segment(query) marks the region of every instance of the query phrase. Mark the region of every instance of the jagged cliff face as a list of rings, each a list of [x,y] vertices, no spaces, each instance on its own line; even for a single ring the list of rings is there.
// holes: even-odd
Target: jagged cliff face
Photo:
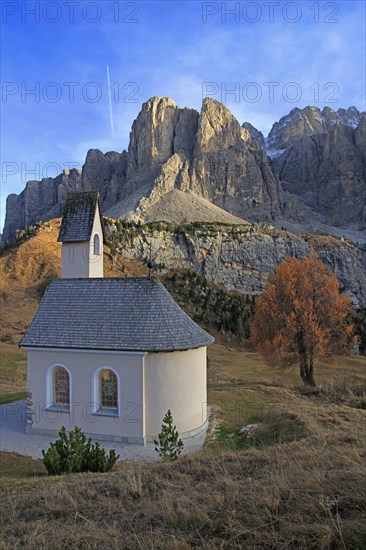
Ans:
[[[239,124],[227,108],[215,100],[205,99],[203,103],[199,119],[195,146],[191,189],[196,192],[200,192],[216,205],[242,218],[254,221],[268,221],[275,218],[280,213],[279,192],[277,182],[270,168],[267,157],[262,149],[253,141],[249,132]]]
[[[145,104],[133,126],[128,154],[129,160],[126,184],[126,194],[120,204],[113,207],[107,214],[113,217],[132,217],[142,220],[150,220],[152,208],[158,216],[158,204],[165,194],[177,190],[190,193],[208,200],[228,212],[242,218],[258,221],[273,219],[280,211],[278,183],[272,172],[267,158],[264,152],[252,139],[247,130],[242,128],[238,122],[224,105],[212,99],[204,99],[200,113],[190,109],[181,109],[169,98],[154,98]],[[139,188],[145,192],[142,199],[138,192]]]
[[[332,225],[345,226],[361,229],[366,229],[366,114],[361,117],[358,126],[354,129],[342,123],[335,123],[329,132],[315,134],[299,139],[278,157],[273,159],[272,163],[273,169],[281,181],[283,189],[301,198],[304,203],[321,215],[323,220]]]
[[[45,178],[40,181],[28,181],[25,188],[19,195],[11,194],[7,197],[5,225],[2,239],[3,242],[14,240],[16,229],[25,229],[36,222],[41,220],[46,221],[53,218],[59,217],[62,213],[63,206],[66,196],[69,191],[78,191],[82,190],[82,177],[78,170],[74,169],[60,175],[55,178]]]
[[[130,180],[136,177],[140,183],[144,184],[143,175],[150,177],[158,174],[163,164],[175,153],[184,158],[191,158],[192,156],[199,115],[194,109],[179,108],[171,98],[163,98],[157,97],[143,104],[142,109],[132,126],[128,154],[129,158],[127,179]]]
[[[163,265],[163,272],[175,269],[191,269],[218,284],[222,284],[226,289],[249,294],[258,294],[263,290],[270,274],[275,270],[276,266],[290,256],[302,259],[314,250],[324,262],[336,275],[339,280],[342,291],[351,293],[356,307],[366,307],[366,251],[349,243],[326,237],[310,237],[304,238],[271,229],[258,229],[254,226],[224,228],[207,227],[189,232],[154,231],[140,228],[123,234],[118,250],[127,259],[137,259],[147,264],[151,255],[155,265]]]
[[[326,106],[322,111],[316,107],[306,107],[302,109],[296,108],[274,124],[268,136],[263,142],[271,161],[272,171],[280,181],[282,210],[282,219],[305,224],[318,223],[361,231],[366,228],[366,114],[360,112],[354,107],[336,111]],[[247,122],[246,126],[259,145],[263,144],[262,135]]]
[[[82,190],[87,191],[99,191],[103,207],[106,209],[112,206],[122,198],[123,194],[123,183],[126,179],[128,157],[125,151],[120,154],[115,152],[109,152],[105,154],[98,150],[89,150],[82,171]]]
[[[127,152],[120,153],[112,152],[104,154],[98,150],[89,150],[82,171],[75,169],[67,170],[55,178],[45,178],[40,181],[28,181],[24,190],[19,195],[11,194],[7,197],[5,222],[2,242],[14,240],[16,229],[24,229],[40,220],[45,221],[62,216],[63,206],[68,192],[77,191],[99,191],[104,208],[108,208],[120,200],[123,195],[123,183],[126,179],[127,159]]]
[[[249,133],[252,139],[253,140],[258,143],[261,147],[265,148],[265,143],[264,136],[261,131],[255,128],[252,124],[248,122],[243,122],[242,127],[246,129]]]
[[[352,128],[356,128],[360,121],[362,114],[355,107],[351,107],[347,110],[343,109],[334,110],[326,106],[322,111],[318,107],[308,106],[303,109],[295,108],[287,115],[274,124],[267,138],[267,146],[269,150],[274,152],[279,150],[283,150],[294,144],[300,139],[307,136],[330,131],[333,125],[339,123],[343,124]]]
[[[365,193],[365,117],[354,108],[335,111],[327,107],[321,111],[317,107],[296,108],[274,125],[267,139],[249,123],[240,124],[225,106],[212,99],[204,99],[200,112],[186,108],[180,108],[170,98],[156,97],[143,104],[141,111],[132,126],[128,151],[103,153],[96,149],[88,152],[81,174],[76,170],[37,182],[28,182],[22,194],[8,196],[3,242],[14,240],[16,229],[23,229],[40,220],[47,220],[62,214],[63,204],[68,191],[96,190],[100,192],[104,213],[115,218],[121,217],[144,221],[161,220],[174,221],[178,223],[199,220],[228,221],[234,224],[235,218],[258,222],[287,219],[302,222],[314,218],[324,223],[365,228],[365,208],[362,204]]]
[[[192,109],[178,107],[172,99],[156,97],[143,104],[142,109],[132,126],[128,151],[103,153],[98,150],[89,150],[80,176],[50,178],[46,181],[29,183],[20,196],[12,195],[8,199],[6,224],[4,230],[4,241],[13,239],[15,230],[36,222],[40,219],[48,219],[61,214],[66,190],[96,190],[100,192],[103,210],[110,216],[147,220],[154,216],[161,219],[170,219],[166,208],[159,208],[160,201],[166,202],[165,195],[169,192],[172,211],[176,211],[182,199],[187,213],[192,205],[192,216],[200,220],[200,211],[205,213],[204,219],[210,219],[209,206],[205,203],[200,204],[200,197],[238,217],[256,221],[272,220],[280,211],[279,191],[277,181],[271,170],[268,159],[264,151],[223,105],[213,99],[205,99],[200,113]],[[214,221],[221,217],[217,208],[211,216]],[[227,212],[222,212],[221,220],[226,222]],[[42,200],[47,191],[47,201]],[[183,196],[177,190],[188,194]]]

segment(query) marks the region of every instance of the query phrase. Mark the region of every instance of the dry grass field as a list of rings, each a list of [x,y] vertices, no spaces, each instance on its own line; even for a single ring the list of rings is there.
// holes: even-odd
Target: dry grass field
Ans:
[[[35,314],[44,291],[51,279],[61,275],[61,244],[57,240],[61,219],[55,219],[44,223],[35,235],[15,245],[1,253],[0,260],[0,305],[1,309],[0,326],[0,341],[11,344],[18,345],[22,336],[29,325]],[[134,260],[126,260],[119,257],[115,263],[105,245],[104,250],[104,277],[115,277],[147,274],[148,269]]]
[[[47,476],[42,462],[12,453],[0,453],[0,549],[116,549],[120,550],[257,549],[285,550],[290,549],[366,549],[366,357],[342,357],[317,365],[315,373],[317,388],[305,389],[297,369],[271,370],[254,350],[228,333],[215,334],[217,343],[210,347],[208,366],[208,401],[211,407],[210,425],[204,449],[195,455],[185,456],[173,464],[127,462],[119,463],[113,472],[105,474],[81,474],[56,477]],[[45,286],[60,270],[60,249],[55,243],[60,220],[53,220],[46,223],[35,236],[4,252],[0,259],[1,299],[0,404],[24,397],[26,385],[25,352],[16,346],[34,314]],[[118,260],[115,264],[105,248],[105,276],[142,275],[147,269],[139,263]],[[256,429],[240,434],[240,427],[255,423]]]
[[[209,352],[209,402],[212,407],[211,423],[205,447],[200,453],[182,458],[171,464],[120,463],[113,472],[105,474],[81,474],[48,478],[41,462],[8,453],[1,453],[1,548],[56,549],[76,548],[85,549],[243,549],[359,549],[366,548],[366,486],[365,389],[366,373],[364,357],[338,358],[335,362],[320,365],[317,371],[318,388],[307,392],[301,384],[297,370],[276,372],[268,368],[254,351],[231,342],[230,346],[216,343]],[[19,383],[19,390],[24,390],[22,359],[9,346],[4,356],[10,359],[2,381],[4,394]],[[239,433],[239,427],[254,422],[258,427],[249,435]]]
[[[0,404],[24,398],[25,397],[26,381],[26,355],[25,351],[15,346],[2,343],[0,345]]]

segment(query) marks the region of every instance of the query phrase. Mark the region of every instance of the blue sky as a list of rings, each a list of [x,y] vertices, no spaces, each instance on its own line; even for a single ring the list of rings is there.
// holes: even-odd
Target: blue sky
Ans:
[[[207,95],[225,103],[240,122],[249,121],[266,135],[274,122],[293,108],[308,105],[329,106],[335,109],[354,105],[361,110],[365,110],[365,1],[320,2],[303,0],[299,2],[274,1],[212,2],[190,1],[147,1],[137,2],[109,0],[97,1],[69,0],[21,2],[2,0],[1,66],[2,98],[1,154],[2,176],[0,224],[4,220],[6,196],[10,193],[20,193],[27,180],[56,175],[60,168],[82,165],[88,148],[123,151],[128,145],[130,128],[144,101],[155,95],[170,96],[178,105],[200,109],[202,98]],[[107,64],[110,71],[112,120],[110,110],[107,76]]]

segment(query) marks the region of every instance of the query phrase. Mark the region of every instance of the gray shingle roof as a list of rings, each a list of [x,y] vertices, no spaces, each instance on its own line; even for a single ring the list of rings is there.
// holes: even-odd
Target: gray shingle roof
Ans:
[[[190,318],[176,303],[160,281],[154,278],[112,278],[68,279],[54,279],[46,290],[36,315],[21,342],[21,346],[134,351],[165,351],[184,350],[209,345],[215,340],[194,322]]]
[[[77,242],[90,240],[97,204],[98,204],[102,227],[104,233],[103,223],[98,192],[73,192],[67,194],[67,196],[64,207],[62,221],[58,238],[58,242]]]

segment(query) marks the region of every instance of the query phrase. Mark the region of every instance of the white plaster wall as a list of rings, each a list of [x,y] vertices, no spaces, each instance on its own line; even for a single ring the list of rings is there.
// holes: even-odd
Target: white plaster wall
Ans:
[[[61,278],[89,278],[89,242],[81,242],[79,243],[62,243],[62,263]]]
[[[101,225],[98,204],[97,206],[92,229],[90,242],[62,243],[62,278],[88,278],[103,277],[103,234]],[[100,246],[101,254],[97,255],[94,254],[94,235],[98,233],[100,240]]]
[[[103,435],[110,437],[143,438],[143,355],[101,352],[83,352],[59,350],[38,350],[28,349],[28,374],[27,387],[31,391],[34,410],[32,430],[51,430],[57,432],[64,425],[68,431],[78,425],[85,433]],[[120,379],[120,389],[121,401],[120,414],[119,418],[94,415],[92,388],[92,380],[94,371],[101,366],[114,368]],[[53,364],[65,365],[71,373],[71,398],[73,405],[70,412],[47,411],[45,407],[46,403],[46,371]]]
[[[206,357],[206,346],[198,349],[166,353],[149,353],[145,358],[145,433],[147,437],[160,433],[163,417],[169,408],[171,410],[178,432],[188,432],[200,427],[206,420],[207,394]]]

